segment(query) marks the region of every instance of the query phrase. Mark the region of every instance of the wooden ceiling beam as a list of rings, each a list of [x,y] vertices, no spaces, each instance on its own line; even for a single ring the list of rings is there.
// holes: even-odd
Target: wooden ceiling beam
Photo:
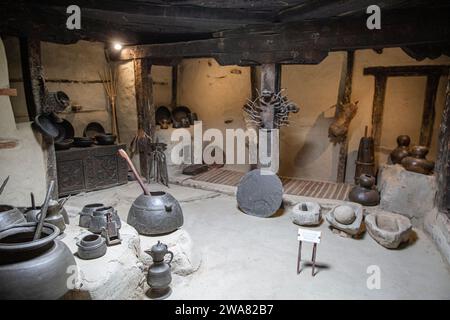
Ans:
[[[345,17],[337,19],[329,19],[327,25],[320,21],[312,22],[307,24],[297,23],[290,23],[267,27],[263,30],[243,29],[228,36],[218,38],[178,43],[129,46],[125,47],[117,58],[123,60],[139,58],[214,57],[220,64],[230,64],[247,65],[267,63],[302,64],[317,64],[331,51],[392,47],[434,43],[447,43],[450,36],[449,13],[441,10],[415,11],[402,11],[383,15],[383,21],[381,30],[367,30],[365,19],[360,17],[355,18]]]
[[[410,0],[383,0],[375,2],[372,0],[350,0],[340,1],[318,0],[316,1],[312,1],[285,9],[280,11],[278,15],[279,21],[285,22],[313,19],[321,19],[324,17],[337,17],[356,13],[360,15],[365,14],[367,7],[373,4],[377,5],[383,9],[390,9],[406,5],[412,1]]]

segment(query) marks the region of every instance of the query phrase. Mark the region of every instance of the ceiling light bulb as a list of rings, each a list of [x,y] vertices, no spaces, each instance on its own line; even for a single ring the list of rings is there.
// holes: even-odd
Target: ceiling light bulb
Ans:
[[[114,45],[114,49],[119,51],[120,50],[122,49],[122,45],[119,43],[115,43]]]

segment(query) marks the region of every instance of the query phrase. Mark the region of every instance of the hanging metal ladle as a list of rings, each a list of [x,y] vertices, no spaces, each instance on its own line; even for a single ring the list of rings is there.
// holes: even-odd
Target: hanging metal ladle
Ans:
[[[144,184],[142,179],[138,173],[132,162],[127,153],[123,149],[119,149],[118,152],[119,155],[127,161],[128,165],[133,172],[134,175],[140,185],[142,189],[144,194],[149,196],[151,195],[149,190],[148,190]]]

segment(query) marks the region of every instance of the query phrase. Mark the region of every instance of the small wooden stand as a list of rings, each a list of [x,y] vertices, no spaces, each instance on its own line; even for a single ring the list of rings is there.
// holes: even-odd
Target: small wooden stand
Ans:
[[[319,231],[313,231],[299,228],[298,231],[298,237],[299,245],[298,250],[297,269],[297,273],[298,275],[301,271],[301,258],[302,242],[304,241],[313,243],[312,264],[312,276],[315,276],[316,255],[317,249],[317,244],[320,243],[321,232]]]

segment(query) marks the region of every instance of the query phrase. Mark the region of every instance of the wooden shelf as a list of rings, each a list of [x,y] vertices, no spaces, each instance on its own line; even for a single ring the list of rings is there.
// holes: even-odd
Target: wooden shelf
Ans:
[[[0,96],[17,96],[17,90],[12,88],[0,88]]]

